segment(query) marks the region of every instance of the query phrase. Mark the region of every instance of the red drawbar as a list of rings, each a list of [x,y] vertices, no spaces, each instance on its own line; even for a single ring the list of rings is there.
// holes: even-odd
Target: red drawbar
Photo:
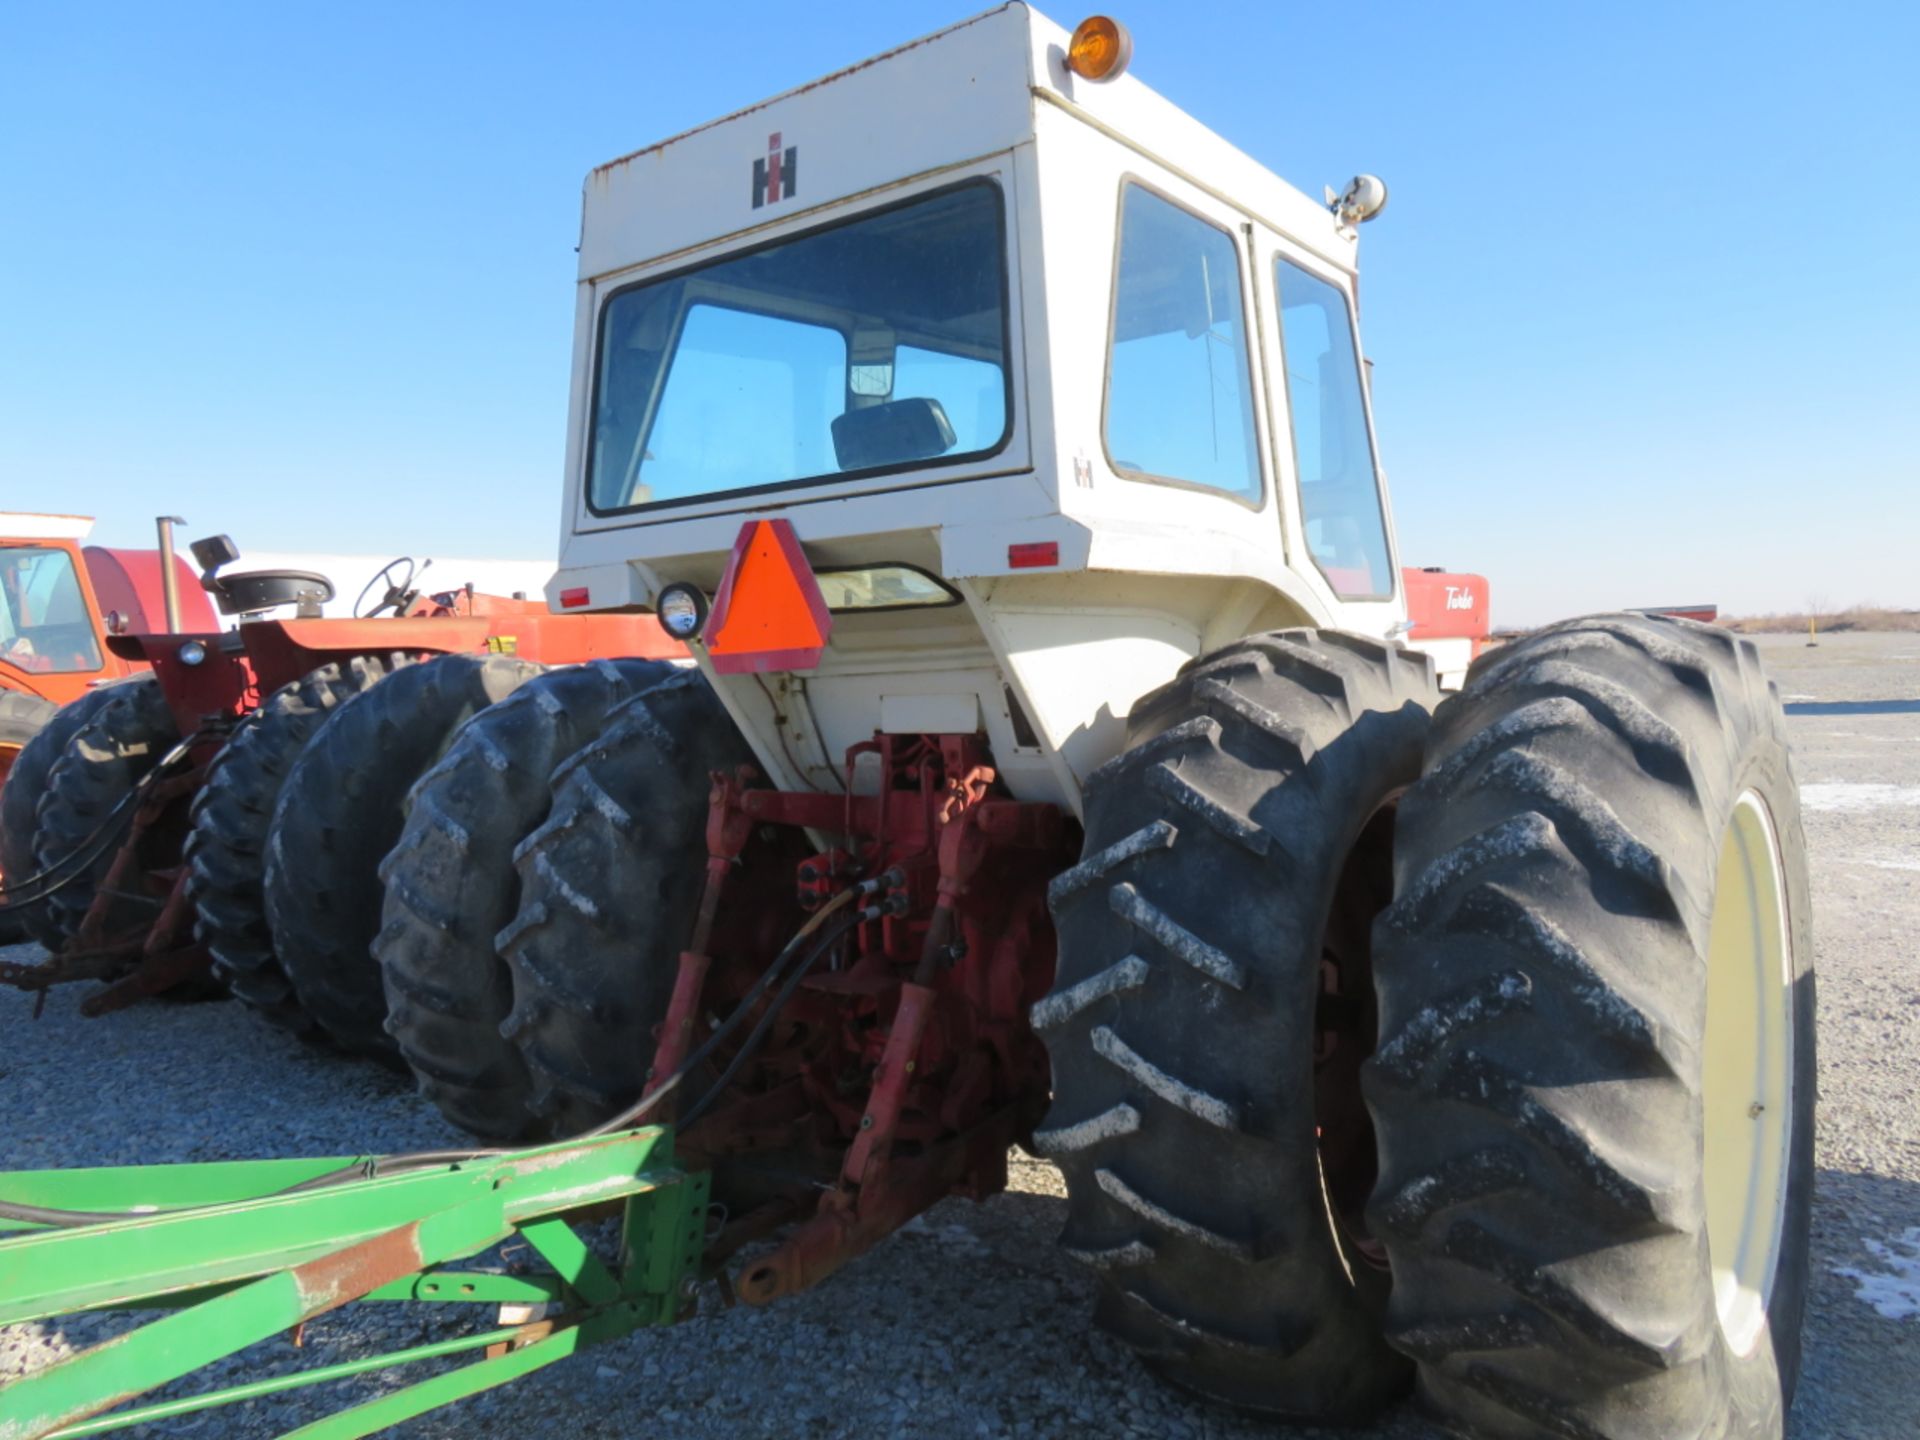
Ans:
[[[811,669],[818,665],[832,631],[832,617],[790,520],[747,521],[740,531],[716,595],[706,633],[709,656],[718,674],[737,674]]]
[[[1059,545],[1054,541],[1010,544],[1008,548],[1008,563],[1010,568],[1037,568],[1057,566],[1059,562]]]
[[[559,601],[561,608],[577,608],[586,606],[590,600],[590,590],[586,587],[571,587],[560,591]]]

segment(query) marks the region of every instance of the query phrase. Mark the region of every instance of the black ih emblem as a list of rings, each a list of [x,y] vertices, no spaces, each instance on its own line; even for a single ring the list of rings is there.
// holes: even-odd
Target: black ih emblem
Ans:
[[[792,197],[795,192],[797,172],[797,146],[782,147],[782,134],[774,131],[769,137],[767,156],[753,162],[752,204],[755,209]]]

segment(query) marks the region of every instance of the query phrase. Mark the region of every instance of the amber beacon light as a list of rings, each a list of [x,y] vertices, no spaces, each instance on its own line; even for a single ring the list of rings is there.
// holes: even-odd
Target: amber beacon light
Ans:
[[[1083,20],[1072,34],[1066,64],[1074,74],[1091,81],[1100,82],[1111,80],[1123,74],[1131,60],[1132,44],[1130,34],[1123,25],[1107,16],[1096,15]]]

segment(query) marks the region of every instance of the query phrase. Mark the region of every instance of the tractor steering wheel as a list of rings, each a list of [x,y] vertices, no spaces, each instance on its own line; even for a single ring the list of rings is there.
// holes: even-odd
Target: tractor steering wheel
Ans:
[[[418,595],[412,583],[431,561],[421,563],[408,556],[399,556],[381,568],[366,584],[355,601],[353,613],[356,618],[375,618],[390,609],[395,616],[404,615]],[[385,594],[369,609],[361,609],[370,593],[384,582]],[[395,570],[403,564],[406,568],[405,576],[396,582],[392,577]]]

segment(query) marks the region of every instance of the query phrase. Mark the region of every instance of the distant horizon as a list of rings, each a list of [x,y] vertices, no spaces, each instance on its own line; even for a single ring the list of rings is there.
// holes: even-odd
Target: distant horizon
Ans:
[[[273,557],[284,562],[300,557],[310,561],[331,558],[362,560],[408,553],[417,558],[433,558],[440,568],[452,563],[555,566],[558,555],[458,554],[425,546],[392,550],[344,550],[295,545],[263,545],[251,543],[245,536],[234,536],[244,556]],[[1709,597],[1693,596],[1679,598],[1629,599],[1604,608],[1620,610],[1682,609],[1708,605],[1715,607],[1720,621],[1758,621],[1796,619],[1800,629],[1813,606],[1806,602],[1757,611],[1736,610]],[[1587,613],[1595,613],[1595,608],[1512,620],[1503,614],[1498,576],[1489,576],[1494,633],[1518,633]],[[1816,612],[1822,619],[1883,611],[1906,616],[1920,616],[1920,605],[1889,605],[1870,599],[1840,604],[1822,600]],[[84,543],[124,548],[150,549],[157,543],[150,525],[147,534],[107,538],[98,526]],[[203,530],[190,523],[181,530],[176,542],[183,551],[188,540],[218,529]]]
[[[1466,13],[1410,5],[1292,12],[1242,3],[1196,24],[1189,6],[1144,0],[1126,7],[1137,76],[1310,196],[1363,170],[1385,177],[1392,199],[1361,239],[1362,319],[1402,561],[1486,574],[1497,624],[1525,626],[1597,609],[1711,601],[1731,615],[1797,611],[1835,595],[1898,608],[1920,607],[1920,408],[1909,393],[1920,317],[1920,92],[1904,67],[1920,46],[1920,9],[1871,0],[1836,17],[1793,8],[1624,6],[1591,13],[1497,3]],[[558,554],[581,182],[594,166],[962,19],[979,1],[849,0],[825,24],[766,1],[645,13],[597,0],[541,11],[483,3],[446,16],[346,0],[323,13],[264,8],[163,11],[111,1],[83,12],[44,7],[11,16],[0,52],[0,122],[19,142],[0,155],[9,219],[0,235],[0,508],[93,512],[105,544],[150,545],[152,515],[165,509],[257,549]],[[583,58],[644,55],[646,85],[581,84]]]

